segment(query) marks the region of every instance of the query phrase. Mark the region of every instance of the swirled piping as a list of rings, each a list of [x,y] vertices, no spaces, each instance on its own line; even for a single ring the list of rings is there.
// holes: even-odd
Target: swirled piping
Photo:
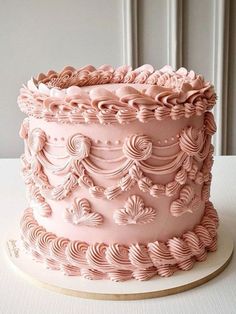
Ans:
[[[192,269],[192,268],[194,264],[194,260],[192,258],[188,258],[190,259],[187,259],[178,263],[178,267],[182,270],[186,270],[185,271]]]
[[[210,112],[206,112],[204,116],[204,121],[205,129],[207,134],[212,135],[216,132],[216,126],[213,114]]]
[[[126,157],[132,160],[144,160],[148,159],[151,155],[152,151],[152,143],[150,139],[145,135],[133,135],[127,138],[126,137],[123,147],[123,152]]]
[[[176,270],[179,270],[177,269],[179,268],[174,265],[161,265],[157,267],[157,271],[159,276],[164,277],[169,277],[173,275]]]
[[[183,235],[183,239],[187,244],[188,247],[193,255],[199,255],[199,252],[201,252],[205,251],[204,245],[203,244],[198,237],[193,231],[188,231]]]
[[[83,159],[89,156],[90,149],[91,145],[90,139],[81,134],[77,133],[79,134],[75,134],[68,139],[67,142],[66,148],[70,156],[74,157],[79,160]]]
[[[193,230],[183,233],[182,237],[176,237],[169,239],[166,243],[157,241],[146,244],[137,243],[126,246],[117,243],[108,245],[104,243],[100,243],[88,244],[84,242],[76,241],[70,241],[69,239],[59,238],[55,235],[46,231],[43,227],[39,226],[33,215],[33,211],[30,208],[26,210],[21,220],[22,239],[30,254],[36,259],[52,269],[59,269],[67,275],[77,275],[89,279],[101,279],[108,278],[112,280],[119,281],[128,280],[132,278],[139,280],[147,280],[155,275],[166,277],[171,276],[178,269],[185,270],[189,270],[193,265],[195,261],[202,261],[206,259],[207,255],[207,251],[212,251],[216,250],[216,231],[218,224],[218,216],[211,202],[206,202],[205,207],[205,212],[200,224],[196,225]]]
[[[121,268],[124,269],[132,269],[133,267],[129,258],[129,251],[128,247],[117,244],[113,244],[108,247],[106,251],[106,258],[109,263],[115,267]]]
[[[28,238],[29,244],[33,247],[34,247],[36,243],[36,239],[47,230],[41,226],[36,226],[32,228],[31,228],[28,233]]]
[[[54,200],[60,200],[66,198],[77,186],[82,184],[89,188],[91,195],[98,198],[104,197],[111,200],[118,196],[125,191],[130,190],[136,183],[142,192],[147,192],[154,197],[159,197],[163,195],[170,196],[175,195],[179,190],[181,186],[185,184],[188,178],[200,185],[205,183],[203,195],[207,201],[207,183],[209,180],[209,174],[212,164],[212,154],[213,150],[210,144],[210,135],[205,136],[206,142],[202,141],[200,136],[195,144],[195,135],[202,132],[196,129],[186,128],[180,137],[179,144],[185,152],[180,151],[175,155],[166,163],[160,166],[152,166],[144,160],[151,154],[152,148],[152,143],[148,137],[141,135],[134,135],[128,138],[125,142],[123,148],[127,155],[124,159],[124,163],[117,168],[109,170],[102,169],[89,159],[89,153],[91,142],[88,138],[80,134],[76,134],[69,138],[67,145],[71,151],[65,165],[58,167],[50,162],[46,157],[43,150],[29,157],[29,161],[27,161],[26,155],[22,157],[23,165],[22,172],[24,176],[26,184],[34,183],[39,188],[41,196]],[[89,174],[100,175],[110,177],[120,176],[121,171],[124,174],[116,185],[108,187],[97,186]],[[168,174],[176,170],[178,170],[174,180],[164,185],[152,182],[150,178],[146,177],[143,172],[154,174]],[[69,172],[64,182],[55,187],[51,186],[48,179],[43,170],[44,167],[55,174],[59,174]],[[197,160],[204,160],[201,172],[193,158]],[[37,132],[38,141],[40,142],[41,132]],[[71,137],[73,143],[71,147]]]
[[[37,239],[36,247],[38,248],[39,252],[40,253],[46,256],[50,257],[50,245],[52,241],[56,239],[56,235],[52,233],[48,232],[45,232],[41,234]]]
[[[86,258],[88,263],[91,268],[94,268],[102,271],[106,270],[109,271],[114,270],[115,267],[112,265],[108,263],[110,262],[106,259],[106,255],[107,247],[104,243],[96,243],[89,246],[86,253]]]
[[[58,262],[63,264],[67,264],[67,260],[65,255],[65,251],[68,245],[69,241],[70,240],[62,237],[58,237],[60,238],[55,238],[50,244],[50,248],[51,256]]]
[[[167,244],[157,241],[156,242],[148,244],[148,248],[151,260],[155,266],[162,265],[167,265],[165,264],[171,265],[176,263],[176,261],[169,250]]]
[[[80,69],[76,69],[72,67],[67,67],[60,72],[50,71],[46,74],[41,74],[35,79],[30,80],[20,91],[18,102],[21,110],[27,114],[50,121],[54,121],[72,123],[125,123],[133,121],[137,119],[144,123],[153,119],[163,120],[168,117],[174,120],[184,117],[188,118],[193,115],[202,115],[204,111],[212,109],[215,103],[216,97],[213,87],[209,82],[205,82],[202,76],[196,74],[192,71],[188,72],[187,69],[174,71],[169,66],[156,71],[149,65],[145,65],[141,67],[133,70],[129,67],[125,66],[115,69],[110,66],[103,66],[97,69],[92,66],[88,66]],[[133,86],[122,86],[115,91],[109,91],[104,84],[109,84],[112,83],[118,83],[129,84]],[[94,87],[88,93],[79,87],[99,84],[104,86],[101,88]],[[135,88],[135,84],[153,84],[147,86],[141,91]]]
[[[45,132],[41,129],[39,128],[35,128],[35,129],[31,131],[28,141],[30,150],[35,154],[42,150],[45,144],[46,140],[46,136]]]
[[[158,271],[156,267],[152,266],[153,267],[150,267],[146,269],[137,269],[133,271],[132,275],[134,279],[141,281],[145,281],[150,279],[156,275],[157,275]]]
[[[192,255],[191,251],[184,240],[177,238],[173,238],[168,241],[168,246],[170,253],[174,258],[175,260],[180,261],[188,260]]]
[[[200,132],[192,127],[190,127],[183,131],[183,132],[180,138],[180,143],[179,143],[181,150],[188,154],[188,155],[193,156],[198,154],[202,147],[204,142],[203,140],[203,136],[202,132]]]
[[[119,281],[124,281],[132,279],[132,271],[126,270],[112,270],[114,271],[110,271],[107,275],[110,280],[118,282]]]
[[[75,265],[82,268],[87,267],[87,265],[86,252],[88,248],[88,244],[84,242],[74,241],[70,241],[69,245],[68,245],[65,253],[67,257],[67,260],[74,265]]]
[[[153,264],[151,259],[149,255],[147,247],[144,245],[140,244],[136,243],[138,244],[132,244],[129,249],[129,258],[132,265],[138,268],[148,268],[152,266]]]

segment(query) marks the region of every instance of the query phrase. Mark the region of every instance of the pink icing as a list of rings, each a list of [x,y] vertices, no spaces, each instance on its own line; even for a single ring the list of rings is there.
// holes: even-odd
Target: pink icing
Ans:
[[[149,158],[151,156],[152,152],[152,143],[148,137],[144,135],[132,135],[131,137],[127,138],[126,139],[123,148],[124,155],[128,158],[132,160],[145,160]]]
[[[19,134],[21,138],[25,140],[26,139],[28,138],[29,123],[29,119],[27,118],[25,118],[22,123],[20,129]]]
[[[30,134],[28,142],[29,144],[29,148],[32,153],[33,154],[37,153],[40,151],[41,151],[45,144],[46,140],[46,136],[44,131],[39,128],[35,128]]]
[[[90,148],[91,144],[89,139],[80,134],[76,134],[74,135],[68,139],[66,148],[67,148],[68,153],[73,157],[75,157],[78,159],[82,159],[89,156]]]
[[[213,88],[209,82],[205,82],[203,78],[192,71],[187,72],[187,69],[175,71],[169,68],[164,68],[155,72],[149,64],[132,71],[129,67],[124,67],[113,69],[110,66],[97,69],[91,66],[77,70],[71,67],[67,67],[61,72],[50,71],[46,74],[40,74],[37,79],[33,79],[27,83],[27,87],[22,87],[20,95],[18,99],[18,103],[22,111],[30,115],[50,121],[77,123],[98,122],[103,124],[110,123],[126,123],[137,119],[142,122],[146,122],[155,118],[161,120],[170,117],[174,120],[195,115],[200,115],[207,110],[211,109],[215,102],[216,97]],[[112,91],[109,90],[109,85],[115,82],[116,84]],[[103,87],[91,88],[92,85],[103,85]],[[144,84],[143,88],[138,86]],[[127,83],[124,87],[121,84]],[[34,102],[34,106],[30,105]]]
[[[183,229],[187,230],[199,222],[203,213],[203,206],[209,193],[204,192],[209,184],[209,173],[212,163],[206,153],[213,154],[208,144],[210,135],[205,136],[200,152],[197,147],[197,154],[190,156],[179,149],[179,141],[184,132],[180,132],[178,137],[168,145],[160,146],[155,138],[162,132],[158,132],[154,136],[148,127],[144,130],[145,140],[152,149],[148,159],[142,160],[132,160],[123,153],[123,149],[125,141],[121,140],[111,145],[108,140],[103,144],[94,142],[90,134],[82,130],[80,137],[86,138],[89,143],[88,156],[81,159],[81,155],[71,156],[67,150],[67,144],[75,133],[75,126],[71,127],[71,133],[68,132],[68,136],[63,135],[63,142],[52,143],[54,136],[61,134],[54,124],[55,132],[44,144],[45,146],[36,155],[29,152],[23,159],[23,174],[28,187],[36,185],[40,191],[40,195],[52,209],[51,215],[52,219],[44,220],[38,206],[33,202],[34,213],[38,221],[50,230],[61,236],[75,240],[79,238],[87,242],[89,231],[86,226],[80,224],[80,229],[73,223],[71,214],[68,220],[64,218],[67,211],[72,208],[75,196],[81,199],[85,198],[90,201],[92,210],[104,218],[95,219],[95,224],[102,222],[100,227],[91,234],[91,242],[98,237],[101,242],[105,240],[124,242],[125,233],[119,231],[118,227],[122,221],[122,227],[129,235],[130,243],[138,238],[142,243],[159,234],[161,242],[175,235],[181,235]],[[171,201],[177,201],[179,192],[184,185],[189,184],[189,180],[193,181],[193,187],[197,192],[194,202],[189,205],[193,209],[184,211],[181,203],[180,214],[175,215],[175,211],[169,211]],[[145,206],[141,207],[137,215],[143,218],[138,220],[139,229],[130,229],[126,223],[132,215],[132,211],[127,213],[124,205],[128,198],[126,193],[135,194],[143,199]],[[117,227],[113,226],[116,219],[115,211],[123,208],[123,212],[119,217]],[[49,123],[41,121],[41,129],[46,130],[45,134],[53,134],[46,128]],[[30,127],[29,134],[34,130],[34,124],[39,122],[33,120]],[[173,217],[178,216],[178,224],[169,217],[169,212]],[[125,137],[130,138],[128,131],[124,128]],[[199,129],[202,118],[195,125]],[[108,153],[114,156],[110,163]],[[122,167],[113,166],[113,162],[121,165]],[[29,188],[29,197],[34,196]],[[199,201],[199,195],[206,195]],[[178,121],[179,126],[183,127],[183,123]],[[95,217],[86,213],[86,217]],[[152,224],[153,228],[149,228],[148,224]],[[168,157],[167,152],[174,157]],[[130,130],[133,133],[133,124]],[[163,230],[162,224],[167,227]],[[113,202],[111,208],[109,201]],[[136,150],[141,148],[136,145]],[[206,187],[201,191],[202,186]]]
[[[201,198],[198,196],[194,194],[194,191],[192,187],[188,185],[185,185],[180,192],[180,194],[179,199],[176,200],[172,202],[170,209],[172,215],[177,216],[177,217],[182,215],[187,212],[188,212],[192,213],[193,211],[198,210],[200,204]]]
[[[195,261],[204,261],[207,251],[214,251],[216,248],[216,229],[218,225],[218,216],[211,202],[207,202],[204,215],[201,222],[192,231],[188,231],[180,237],[175,237],[164,243],[157,241],[146,244],[134,244],[127,246],[118,243],[109,245],[102,243],[97,243],[90,245],[86,243],[78,241],[71,241],[65,238],[57,238],[54,234],[47,232],[37,223],[30,208],[26,210],[21,221],[21,227],[23,240],[27,249],[38,261],[45,262],[47,266],[52,269],[59,268],[68,275],[76,275],[91,279],[95,279],[108,278],[112,280],[119,281],[127,280],[133,278],[140,280],[147,280],[155,275],[166,276],[171,276],[177,269],[186,270],[191,269]]]
[[[197,130],[191,127],[190,127],[183,131],[183,133],[180,139],[180,145],[181,149],[189,155],[192,156],[196,154],[201,150],[203,143],[203,134]]]
[[[168,66],[156,71],[149,64],[133,70],[126,66],[115,69],[107,65],[96,69],[90,65],[78,70],[68,66],[61,72],[50,71],[46,74],[40,74],[37,79],[32,79],[21,91],[18,101],[20,108],[30,116],[23,122],[20,132],[25,144],[25,152],[21,159],[22,163],[22,173],[26,186],[30,209],[26,210],[21,225],[23,244],[35,259],[44,263],[46,267],[62,271],[65,275],[82,276],[88,279],[108,279],[119,281],[132,279],[147,280],[155,275],[170,276],[178,269],[187,270],[191,269],[196,261],[204,261],[207,257],[207,251],[216,250],[216,230],[218,223],[217,214],[209,200],[210,193],[213,147],[210,140],[216,129],[213,115],[208,111],[214,106],[215,94],[213,87],[200,76],[183,68],[175,71]]]
[[[90,204],[87,199],[75,199],[72,209],[66,209],[64,216],[66,221],[70,223],[72,223],[76,225],[83,225],[95,227],[103,223],[103,218],[101,214],[92,211]]]
[[[152,222],[155,218],[156,214],[156,210],[151,207],[145,207],[144,200],[140,197],[135,195],[131,195],[126,202],[123,209],[119,209],[115,211],[113,216],[114,218],[115,223],[120,224],[118,225],[137,224],[144,224]]]

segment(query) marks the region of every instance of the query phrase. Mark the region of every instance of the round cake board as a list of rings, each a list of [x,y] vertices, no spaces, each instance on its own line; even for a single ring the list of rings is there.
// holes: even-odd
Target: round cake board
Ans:
[[[34,261],[25,253],[24,249],[21,245],[17,232],[12,232],[8,237],[6,243],[6,255],[17,272],[21,274],[24,278],[37,285],[48,289],[68,295],[84,298],[106,300],[132,300],[145,299],[170,295],[188,290],[198,286],[206,282],[215,277],[225,269],[230,262],[233,252],[233,241],[225,226],[220,226],[218,233],[218,247],[217,251],[208,253],[207,261],[201,262],[196,262],[190,271],[177,271],[173,276],[166,278],[156,276],[147,281],[142,281],[132,280],[121,282],[116,282],[109,280],[90,280],[75,276],[66,276],[62,273],[54,270],[46,269],[42,263]]]

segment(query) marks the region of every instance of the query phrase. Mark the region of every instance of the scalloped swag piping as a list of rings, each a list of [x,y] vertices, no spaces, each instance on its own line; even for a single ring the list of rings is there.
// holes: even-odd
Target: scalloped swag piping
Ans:
[[[216,128],[214,123],[214,119],[212,113],[205,113],[204,129],[198,130],[191,127],[186,127],[180,135],[178,144],[180,148],[179,153],[173,155],[173,160],[163,166],[155,167],[148,164],[146,160],[152,156],[159,157],[153,154],[151,139],[145,135],[133,135],[126,138],[123,145],[119,150],[123,151],[124,163],[117,168],[110,170],[103,170],[95,165],[90,159],[90,151],[92,147],[90,139],[80,134],[75,134],[68,138],[66,146],[67,155],[63,156],[67,159],[63,166],[57,166],[51,163],[47,158],[45,153],[46,135],[41,129],[34,129],[28,136],[28,129],[26,121],[22,124],[20,135],[25,139],[26,151],[22,158],[23,167],[22,171],[26,184],[34,193],[31,192],[33,200],[40,206],[47,198],[55,200],[60,200],[65,198],[76,188],[82,184],[88,187],[91,195],[99,198],[104,197],[111,200],[120,195],[122,192],[130,190],[136,183],[142,192],[148,192],[152,197],[169,196],[174,195],[189,179],[198,184],[204,183],[204,194],[208,194],[213,148],[210,143],[212,134],[214,134]],[[89,174],[113,177],[125,172],[116,185],[108,187],[97,186]],[[176,170],[178,170],[174,180],[165,185],[152,182],[144,173],[159,174],[168,174]],[[55,174],[65,173],[65,182],[55,187],[49,183],[48,179],[43,170],[44,167]],[[176,211],[177,203],[171,207],[171,213],[177,216],[185,212]],[[204,161],[200,170],[196,161]],[[185,211],[190,211],[187,207]],[[198,200],[194,199],[195,204]],[[34,188],[30,188],[31,184]]]
[[[147,280],[156,275],[167,277],[172,275],[177,270],[187,270],[191,269],[196,261],[204,261],[207,257],[207,251],[216,251],[216,230],[218,226],[218,216],[211,202],[206,202],[205,213],[200,223],[196,225],[193,231],[189,231],[183,234],[182,237],[175,237],[169,240],[165,243],[157,241],[146,244],[133,244],[128,247],[124,245],[116,243],[111,245],[107,245],[103,243],[97,243],[90,245],[85,242],[75,241],[71,241],[65,238],[59,238],[54,234],[46,231],[43,227],[39,226],[33,215],[32,209],[26,209],[21,221],[21,226],[22,238],[25,249],[38,261],[43,262],[45,266],[51,269],[60,270],[66,275],[79,276],[89,279],[110,279],[116,281],[122,281],[134,278],[138,280]]]
[[[115,69],[110,66],[100,67],[99,69],[89,66],[77,70],[71,67],[66,67],[60,74],[54,71],[50,71],[46,74],[40,74],[37,79],[30,80],[27,86],[21,87],[18,103],[21,110],[28,115],[38,118],[42,118],[48,121],[54,121],[68,123],[100,123],[104,124],[115,123],[125,123],[137,120],[141,122],[147,122],[154,119],[163,120],[169,117],[174,120],[176,120],[184,117],[188,118],[194,115],[202,115],[206,110],[211,110],[215,103],[216,97],[213,87],[209,82],[205,82],[202,76],[196,74],[192,71],[188,72],[186,69],[182,68],[175,72],[171,67],[165,67],[156,71],[148,64],[134,70],[125,66]],[[108,90],[104,84],[109,84],[111,83],[128,83],[133,86],[122,86],[115,91]],[[100,85],[104,86],[95,88],[94,87],[90,92],[86,92],[80,87],[85,86]],[[150,84],[154,86],[148,85],[140,91],[135,88],[135,84]]]

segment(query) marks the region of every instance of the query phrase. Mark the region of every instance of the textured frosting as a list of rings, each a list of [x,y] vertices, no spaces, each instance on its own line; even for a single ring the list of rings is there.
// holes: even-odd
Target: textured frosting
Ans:
[[[205,213],[200,223],[193,230],[183,233],[182,237],[176,237],[169,239],[166,243],[157,241],[146,244],[140,244],[138,243],[127,246],[116,243],[109,245],[102,243],[95,243],[90,245],[85,242],[75,241],[60,237],[46,231],[43,227],[39,226],[33,215],[32,209],[28,208],[25,212],[21,220],[21,226],[22,238],[25,249],[38,261],[43,262],[48,268],[60,270],[67,275],[80,275],[89,279],[110,279],[116,281],[124,281],[133,278],[140,280],[147,280],[157,274],[164,277],[171,276],[177,269],[188,270],[192,268],[195,261],[204,261],[207,256],[207,251],[216,251],[216,231],[218,224],[218,216],[211,202],[206,202]]]
[[[188,118],[194,115],[201,115],[207,110],[211,109],[215,103],[216,97],[213,87],[209,82],[204,81],[203,77],[194,73],[193,71],[188,72],[184,67],[176,71],[167,66],[159,70],[154,70],[152,66],[145,65],[132,71],[132,68],[125,66],[115,69],[110,66],[103,66],[97,69],[92,66],[88,66],[77,70],[71,67],[67,67],[58,73],[52,70],[45,74],[41,74],[36,78],[30,80],[27,85],[22,87],[18,99],[18,103],[22,111],[31,116],[44,119],[47,121],[54,121],[72,123],[90,123],[94,122],[103,124],[132,122],[137,119],[141,122],[147,122],[154,119],[161,120],[165,119],[169,117],[174,120],[179,119],[184,117]],[[111,91],[108,86],[112,84],[114,85]],[[96,87],[91,88],[94,84]]]
[[[213,87],[200,76],[183,68],[176,71],[167,66],[157,72],[148,64],[134,70],[126,66],[114,69],[110,66],[103,66],[97,69],[89,66],[77,70],[68,66],[61,72],[50,71],[31,80],[21,90],[18,100],[21,110],[30,115],[22,123],[20,133],[25,145],[25,151],[21,158],[22,164],[22,174],[25,182],[29,207],[25,212],[21,222],[22,239],[25,249],[37,260],[42,262],[51,269],[60,270],[68,275],[82,276],[88,279],[108,279],[119,281],[132,279],[147,280],[155,275],[169,276],[179,269],[186,270],[191,269],[195,261],[204,261],[208,252],[216,249],[216,231],[218,224],[217,214],[210,201],[211,171],[213,160],[212,136],[216,130],[213,114],[209,111],[214,105],[216,96]]]
[[[131,195],[124,205],[124,208],[115,211],[113,216],[116,223],[120,225],[135,224],[144,224],[149,223],[153,221],[156,215],[156,210],[155,210],[151,207],[146,207],[142,198],[136,195]]]
[[[154,153],[154,148],[162,148],[157,146],[153,147],[151,139],[146,135],[134,135],[126,137],[122,146],[117,146],[115,150],[123,152],[123,156],[111,161],[96,157],[94,154],[90,154],[90,148],[98,150],[98,147],[92,145],[89,138],[79,133],[73,135],[69,137],[65,146],[65,151],[68,155],[63,155],[64,165],[57,166],[48,159],[48,153],[45,147],[50,144],[45,140],[46,138],[44,131],[38,128],[31,131],[28,141],[28,157],[25,155],[22,159],[24,166],[24,175],[27,179],[30,176],[33,182],[38,185],[42,194],[51,199],[58,200],[65,198],[82,182],[89,187],[89,191],[95,197],[99,198],[104,197],[111,200],[117,197],[137,184],[142,192],[148,192],[154,197],[159,197],[163,195],[172,196],[180,187],[186,183],[189,176],[199,184],[208,181],[211,164],[205,165],[208,161],[207,156],[212,154],[213,150],[209,150],[211,135],[207,133],[208,125],[205,125],[206,133],[204,130],[191,127],[184,128],[179,136],[179,141],[173,144],[181,149],[177,153],[170,156],[165,164],[159,166],[155,166],[145,161],[151,158],[162,160],[163,157]],[[108,187],[96,186],[89,174],[98,174],[108,178],[121,176],[117,185]],[[175,176],[174,180],[164,185],[153,183],[151,179],[144,175],[144,172],[155,175],[162,175],[170,173],[178,169],[178,171]],[[43,168],[59,174],[66,174],[64,183],[54,187],[49,182]],[[120,167],[112,169],[103,169],[96,165],[96,159],[111,162],[121,162]],[[197,164],[193,162],[193,157],[198,161],[204,161],[203,171],[200,170]],[[207,118],[207,124],[210,119],[213,120],[213,116],[208,113]],[[58,156],[49,155],[54,158],[62,158]],[[111,146],[110,151],[114,150]]]
[[[22,171],[28,192],[28,197],[36,218],[46,229],[64,237],[88,241],[88,233],[90,244],[95,240],[122,243],[139,241],[143,243],[157,239],[164,241],[173,236],[182,234],[182,230],[192,229],[200,220],[203,214],[204,202],[209,200],[212,159],[211,135],[207,131],[208,120],[213,118],[212,113],[207,119],[207,125],[201,116],[196,121],[191,120],[171,122],[174,126],[177,122],[179,132],[168,140],[164,139],[162,144],[155,138],[160,136],[162,130],[158,130],[157,126],[146,125],[143,131],[144,135],[136,133],[134,127],[139,128],[141,123],[128,125],[121,129],[125,136],[120,140],[114,140],[114,145],[105,139],[104,143],[94,141],[93,137],[94,127],[84,125],[84,129],[80,129],[80,133],[75,133],[77,126],[58,125],[36,119],[30,118],[28,131],[24,133],[25,146],[26,150],[22,160]],[[196,139],[193,132],[188,132],[189,128],[198,130],[199,133],[203,133],[201,147],[196,146],[196,152],[189,151],[187,143],[185,148],[181,149],[180,144],[187,134],[193,144]],[[56,134],[63,133],[63,139],[59,141],[49,137],[52,131]],[[89,211],[73,204],[80,203],[82,199],[89,205]],[[189,192],[189,197],[184,204],[182,196],[187,188]],[[132,203],[130,199],[133,194],[138,201],[134,206],[126,205]],[[107,126],[103,126],[104,130],[100,130],[99,136],[107,135]],[[46,203],[51,210],[44,213],[40,208],[46,208]],[[156,127],[157,132],[153,135],[152,128]],[[164,123],[169,129],[169,121]],[[35,146],[40,147],[35,154]],[[130,225],[140,226],[131,229]],[[95,227],[91,233],[91,224]],[[119,225],[124,231],[119,232]],[[112,137],[117,133],[111,131]],[[35,136],[35,142],[40,145],[33,144]],[[22,124],[27,125],[26,121]],[[192,126],[187,125],[191,122]]]

